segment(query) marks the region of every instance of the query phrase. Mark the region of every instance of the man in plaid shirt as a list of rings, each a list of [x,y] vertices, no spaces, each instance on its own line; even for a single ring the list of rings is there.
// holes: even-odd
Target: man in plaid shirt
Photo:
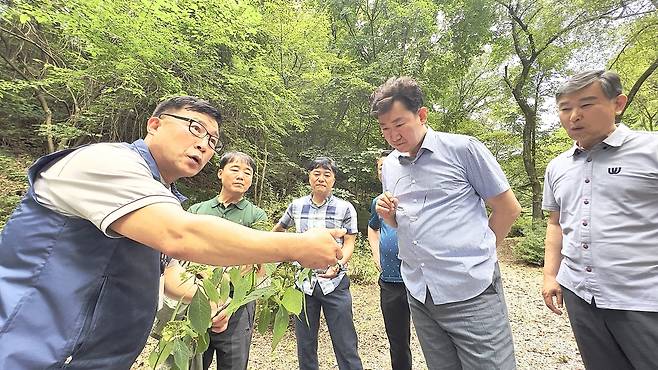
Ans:
[[[306,305],[305,310],[295,322],[295,328],[299,366],[301,370],[315,370],[319,369],[317,351],[320,310],[324,311],[339,369],[352,370],[362,369],[362,364],[358,354],[358,341],[353,321],[351,293],[349,289],[350,283],[349,278],[346,274],[346,266],[354,251],[357,229],[357,213],[351,203],[332,195],[337,169],[335,162],[328,157],[318,157],[308,165],[310,183],[312,191],[310,195],[293,200],[273,230],[282,232],[294,225],[296,232],[303,232],[312,228],[346,228],[346,235],[337,241],[342,245],[343,258],[336,264],[322,270],[315,270],[310,281],[306,280],[300,288],[305,293]]]

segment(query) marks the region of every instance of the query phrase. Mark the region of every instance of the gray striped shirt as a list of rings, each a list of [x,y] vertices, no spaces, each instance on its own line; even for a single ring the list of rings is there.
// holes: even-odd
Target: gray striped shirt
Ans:
[[[543,209],[560,213],[559,223],[562,229],[562,259],[557,278],[559,283],[589,303],[594,297],[599,308],[658,312],[658,134],[634,131],[621,124],[610,136],[590,150],[583,150],[574,146],[551,161],[546,170],[544,190]]]

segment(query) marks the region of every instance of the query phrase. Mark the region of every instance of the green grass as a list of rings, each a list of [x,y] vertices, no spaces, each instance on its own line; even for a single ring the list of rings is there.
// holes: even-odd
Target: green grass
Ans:
[[[23,154],[15,155],[5,148],[0,148],[0,188],[3,194],[0,198],[0,230],[4,225],[25,192],[28,184],[26,174],[26,170],[33,161],[32,157]]]

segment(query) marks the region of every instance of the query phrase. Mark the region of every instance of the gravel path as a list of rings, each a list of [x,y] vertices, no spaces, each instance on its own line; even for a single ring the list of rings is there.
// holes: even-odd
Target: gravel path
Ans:
[[[542,276],[541,269],[514,263],[501,258],[501,268],[514,339],[518,369],[530,370],[543,369],[584,369],[566,315],[558,316],[549,311],[544,305],[540,295]],[[365,369],[377,370],[390,368],[388,347],[379,305],[379,288],[375,285],[352,285],[354,316],[360,345],[359,350]],[[298,368],[294,335],[290,330],[274,352],[270,351],[271,339],[269,335],[254,334],[249,368],[254,370],[269,369],[293,370]],[[320,369],[337,369],[329,335],[323,322],[320,330],[319,357]],[[415,369],[427,369],[416,337],[412,336],[412,347]],[[132,369],[146,369],[143,355]]]

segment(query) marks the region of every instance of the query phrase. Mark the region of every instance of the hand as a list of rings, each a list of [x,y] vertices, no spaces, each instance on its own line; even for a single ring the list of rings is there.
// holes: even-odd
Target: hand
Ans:
[[[326,272],[322,274],[319,274],[316,276],[330,279],[335,277],[339,274],[340,270],[340,267],[336,264],[327,268]]]
[[[243,276],[251,273],[254,269],[255,266],[257,270],[259,268],[258,266],[260,265],[243,265],[241,266],[240,267],[240,275]]]
[[[556,314],[561,315],[562,313],[561,309],[563,308],[563,300],[562,291],[560,286],[556,281],[555,277],[544,277],[544,281],[542,291],[542,295],[545,303],[548,308]]]
[[[375,265],[375,266],[380,273],[382,271],[381,264],[379,260],[379,259],[372,258],[372,260]]]
[[[226,314],[226,309],[231,300],[230,296],[224,303],[223,305],[218,307],[214,302],[211,302],[211,324],[210,328],[212,332],[217,333],[223,332],[227,329],[230,316]]]
[[[210,328],[212,332],[217,333],[221,333],[227,329],[230,316],[226,314],[226,307],[213,316]]]
[[[331,265],[335,265],[339,259],[343,257],[341,246],[336,242],[336,238],[342,238],[346,233],[346,229],[310,229],[304,233],[300,235],[304,238],[306,247],[298,250],[293,258],[303,266],[311,268],[325,268]]]
[[[396,218],[396,210],[399,203],[398,199],[391,194],[390,192],[386,191],[379,197],[376,203],[376,211],[384,220],[387,224],[392,225],[396,225],[395,216]]]

